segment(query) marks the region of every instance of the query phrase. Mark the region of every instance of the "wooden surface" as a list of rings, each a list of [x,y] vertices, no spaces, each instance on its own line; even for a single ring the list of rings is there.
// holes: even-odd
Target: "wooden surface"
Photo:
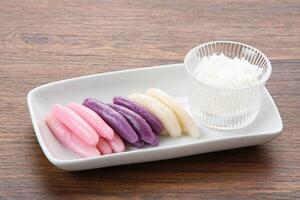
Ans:
[[[86,198],[91,199],[107,198],[140,199],[256,199],[300,199],[300,35],[300,2],[296,0],[292,1],[274,1],[270,0],[194,1],[108,1],[102,0],[80,1],[76,0],[68,1],[7,1],[1,0],[0,5],[0,162],[0,199],[76,199]],[[269,143],[261,146],[232,150],[163,161],[78,172],[66,172],[53,167],[44,156],[36,140],[26,104],[26,95],[29,90],[39,85],[57,80],[101,72],[182,62],[185,53],[192,47],[201,43],[218,39],[240,41],[254,46],[261,50],[270,58],[273,65],[273,72],[267,86],[279,109],[284,123],[284,131],[280,137]]]

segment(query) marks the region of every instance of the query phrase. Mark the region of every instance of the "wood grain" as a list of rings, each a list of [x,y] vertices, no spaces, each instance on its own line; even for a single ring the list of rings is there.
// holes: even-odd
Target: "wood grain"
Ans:
[[[0,1],[0,8],[0,183],[0,199],[80,199],[84,198],[93,199],[105,198],[120,199],[276,199],[300,199],[300,66],[300,2],[296,0],[290,1],[257,0],[185,1],[101,1],[97,0],[85,1],[45,1],[29,0],[27,1]],[[101,72],[182,62],[185,53],[192,47],[204,42],[219,39],[240,41],[254,46],[263,51],[272,60],[273,72],[267,86],[273,97],[281,113],[284,125],[283,135],[271,142],[260,146],[219,152],[164,161],[130,165],[78,172],[66,172],[53,167],[44,156],[35,138],[26,104],[26,95],[29,90],[41,84],[57,80]]]

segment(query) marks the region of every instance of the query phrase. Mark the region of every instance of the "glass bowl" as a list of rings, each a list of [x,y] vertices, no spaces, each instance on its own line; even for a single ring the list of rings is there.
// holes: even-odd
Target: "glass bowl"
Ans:
[[[227,130],[232,130],[244,127],[254,121],[259,112],[262,102],[262,96],[265,84],[271,74],[272,68],[270,61],[264,54],[255,48],[248,45],[237,42],[227,41],[212,41],[198,46],[189,51],[185,57],[184,62],[189,84],[189,101],[192,114],[204,125],[211,128]],[[242,87],[231,89],[222,89],[207,84],[196,78],[194,72],[196,67],[203,57],[208,57],[214,54],[218,55],[222,53],[229,58],[243,58],[247,60],[252,64],[256,65],[262,69],[262,74],[258,77],[259,81],[248,87]]]

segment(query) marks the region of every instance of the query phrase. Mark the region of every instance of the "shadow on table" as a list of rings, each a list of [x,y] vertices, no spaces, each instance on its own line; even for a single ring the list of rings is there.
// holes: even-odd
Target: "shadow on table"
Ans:
[[[122,193],[152,190],[162,190],[167,188],[171,188],[175,189],[193,184],[202,187],[202,184],[225,183],[229,184],[233,182],[254,181],[264,181],[273,173],[275,161],[267,145],[259,146],[230,150],[180,158],[168,160],[145,163],[120,166],[98,169],[83,171],[75,171],[71,172],[49,167],[42,169],[42,181],[45,187],[51,191],[57,193],[66,193],[107,194]]]

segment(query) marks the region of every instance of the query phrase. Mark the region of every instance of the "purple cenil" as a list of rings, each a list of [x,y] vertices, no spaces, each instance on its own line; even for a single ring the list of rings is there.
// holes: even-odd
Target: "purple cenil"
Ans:
[[[96,99],[92,98],[86,98],[83,103],[83,105],[89,108],[98,114],[110,127],[126,141],[129,143],[135,143],[139,140],[138,136],[136,132],[128,122],[120,113],[116,111],[106,104]]]
[[[138,114],[146,120],[155,134],[160,134],[163,130],[164,128],[162,122],[146,108],[140,105],[128,98],[119,96],[117,96],[113,98],[113,103],[119,105],[123,106],[133,111]]]
[[[139,141],[135,143],[134,143],[129,144],[137,148],[142,148],[146,145],[145,144],[143,141],[139,140]]]
[[[114,104],[109,104],[109,106],[118,112],[127,119],[129,123],[135,130],[139,137],[139,139],[151,145],[154,145],[156,142],[157,144],[157,137],[153,132],[151,128],[144,118],[143,118],[138,114],[133,111],[128,109],[128,108],[118,105]]]
[[[157,138],[149,145],[153,146],[157,146],[159,143],[159,137],[155,137]]]

